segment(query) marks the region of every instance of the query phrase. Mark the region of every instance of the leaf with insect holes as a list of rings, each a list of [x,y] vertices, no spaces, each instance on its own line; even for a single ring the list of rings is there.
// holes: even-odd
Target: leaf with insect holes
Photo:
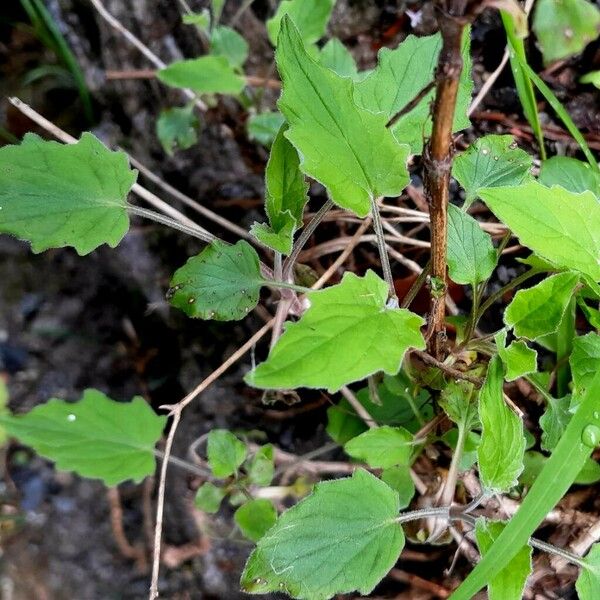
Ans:
[[[409,182],[406,164],[409,147],[398,143],[386,126],[386,117],[356,106],[353,97],[353,82],[348,78],[341,77],[313,60],[307,52],[298,31],[288,16],[283,19],[276,56],[277,64],[283,83],[283,92],[278,104],[290,127],[285,135],[296,148],[301,158],[301,168],[304,173],[319,181],[327,188],[332,200],[341,207],[350,210],[363,218],[370,212],[372,197],[398,195]]]
[[[225,57],[233,68],[241,68],[245,62],[248,56],[249,46],[245,39],[236,31],[230,27],[219,25],[212,30],[210,37],[210,50],[212,55]]]
[[[359,469],[351,477],[316,484],[312,494],[281,515],[275,524],[258,543],[248,560],[241,579],[242,590],[249,593],[260,594],[271,592],[283,592],[295,598],[310,600],[325,600],[336,595],[358,590],[363,595],[369,594],[395,563],[404,545],[404,535],[401,527],[396,521],[399,509],[398,496],[390,487],[366,471]]]
[[[341,76],[345,77],[356,78],[358,74],[356,63],[351,53],[341,41],[336,38],[331,38],[320,51],[319,60],[320,64]]]
[[[409,464],[413,446],[413,437],[408,431],[401,427],[380,426],[367,431],[355,437],[344,445],[345,452],[350,456],[356,459],[365,461],[371,468],[387,468],[399,465]]]
[[[514,341],[506,347],[506,341],[507,333],[506,329],[501,329],[495,336],[495,340],[499,356],[504,364],[506,369],[506,373],[505,377],[506,381],[513,381],[524,375],[537,372],[537,351],[531,348],[523,340]]]
[[[542,430],[541,443],[541,449],[548,451],[552,451],[558,443],[572,415],[570,411],[571,395],[564,396],[566,397],[556,399],[548,396],[548,403],[545,412],[539,419],[539,423]]]
[[[236,523],[245,537],[257,543],[275,523],[277,519],[277,512],[271,501],[263,498],[257,498],[249,501],[237,509],[234,515],[234,519]]]
[[[247,384],[264,389],[325,388],[332,392],[337,391],[343,386],[380,371],[390,374],[397,374],[406,351],[409,347],[423,349],[425,345],[420,329],[424,322],[422,318],[405,309],[387,307],[388,286],[373,272],[369,270],[363,278],[347,272],[339,284],[323,290],[307,293],[311,306],[297,323],[288,322],[284,333],[270,352],[268,359],[245,377]]]
[[[538,39],[544,59],[546,65],[558,60],[578,54],[584,49],[586,45],[597,38],[600,32],[600,11],[595,4],[586,0],[539,0],[536,4],[532,28]]]
[[[600,174],[593,171],[587,163],[574,158],[559,156],[554,156],[547,160],[543,161],[540,169],[539,182],[548,187],[557,185],[562,187],[569,191],[576,193],[582,193],[588,191],[592,191],[600,201]]]
[[[104,243],[115,248],[129,229],[126,198],[136,179],[136,172],[130,169],[125,153],[109,151],[93,134],[85,133],[77,143],[69,145],[43,140],[35,134],[27,134],[20,145],[11,145],[0,148],[0,233],[7,233],[30,242],[34,254],[51,248],[74,247],[79,255],[85,255]]]
[[[285,119],[281,113],[277,111],[271,111],[251,116],[247,122],[247,131],[249,138],[258,142],[267,147],[271,145],[285,121]]]
[[[591,548],[587,554],[583,559],[584,564],[581,568],[580,573],[575,585],[579,600],[595,600],[600,597],[600,543],[595,543]]]
[[[455,158],[452,169],[452,175],[466,191],[466,207],[479,197],[479,189],[506,186],[516,186],[521,185],[533,179],[530,172],[533,164],[533,157],[519,148],[511,135],[487,135],[478,139],[465,151],[461,153]]]
[[[437,33],[431,36],[417,37],[410,34],[394,51],[386,48],[379,51],[377,68],[355,87],[355,98],[358,105],[370,111],[383,114],[387,122],[409,104],[426,85],[435,80],[435,71],[442,44],[441,35]],[[432,124],[430,106],[435,94],[433,88],[412,110],[398,120],[392,127],[393,134],[400,142],[409,144],[413,154],[420,154],[423,146],[423,140],[431,134]],[[464,65],[460,79],[453,128],[453,132],[469,127],[471,123],[467,115],[473,87],[473,80],[471,76],[470,31],[467,26],[462,43],[462,54]]]
[[[532,571],[532,548],[525,544],[500,573],[488,582],[488,600],[521,600],[527,579]],[[476,541],[483,557],[505,527],[505,523],[496,521],[486,521],[483,517],[476,521]]]
[[[209,432],[207,444],[207,456],[210,467],[213,473],[217,477],[224,478],[235,474],[246,458],[247,454],[247,446],[228,430],[220,429],[214,429]]]
[[[176,149],[186,150],[196,144],[198,140],[199,121],[194,113],[194,104],[183,107],[174,107],[166,109],[161,112],[156,124],[156,133],[163,148],[167,154],[172,155]]]
[[[522,420],[507,405],[503,396],[503,372],[502,363],[499,357],[495,355],[489,363],[487,375],[483,386],[480,391],[479,408],[479,416],[482,427],[481,443],[478,448],[478,459],[480,479],[485,490],[496,493],[507,491],[517,483],[517,479],[523,468],[523,457],[526,445]]]
[[[580,395],[584,394],[594,376],[600,369],[600,335],[592,332],[587,335],[576,337],[573,342],[573,349],[569,360],[571,368],[575,393]]]
[[[74,472],[84,477],[101,479],[109,487],[130,479],[138,482],[155,471],[154,447],[161,437],[167,417],[156,415],[143,398],[137,396],[130,402],[116,402],[97,390],[89,389],[84,392],[82,399],[73,403],[58,399],[52,399],[22,415],[0,415],[0,422],[8,433],[34,449],[41,456],[55,462],[57,469]]]
[[[535,181],[516,187],[506,187],[488,188],[480,191],[480,196],[496,216],[512,230],[522,243],[544,258],[559,266],[579,271],[585,274],[594,282],[600,281],[600,203],[592,192],[576,194],[557,186],[549,188]]]
[[[303,42],[308,45],[316,42],[324,36],[336,0],[281,0],[275,14],[266,24],[268,35],[273,46],[277,45],[282,22],[286,15],[291,19],[298,30]]]
[[[574,291],[579,282],[579,274],[571,272],[566,272],[552,275],[533,287],[519,290],[504,312],[504,321],[508,328],[513,328],[516,336],[534,340],[544,335],[556,332],[571,300]]]
[[[214,513],[218,512],[222,501],[228,493],[225,490],[209,482],[205,482],[198,490],[195,497],[194,502],[195,507],[207,513]]]
[[[292,249],[294,233],[302,224],[304,208],[308,200],[308,185],[303,174],[300,169],[300,160],[296,150],[285,136],[286,127],[282,127],[273,143],[265,174],[265,209],[271,225],[255,223],[250,232],[261,242],[271,248],[284,254],[289,254]]]
[[[448,204],[447,256],[448,269],[450,278],[456,283],[474,286],[488,279],[496,266],[498,258],[490,235],[483,231],[475,219],[452,204]]]
[[[238,75],[225,57],[208,55],[193,59],[176,61],[157,72],[157,78],[164,83],[172,87],[183,88],[188,88],[200,94],[229,94],[236,95],[242,92],[246,81]]]
[[[167,296],[172,305],[182,310],[190,317],[223,321],[242,319],[251,310],[257,305],[261,287],[265,282],[261,275],[258,254],[247,242],[241,240],[232,246],[220,241],[216,241],[210,244],[198,255],[189,259],[185,265],[177,270],[173,276]]]

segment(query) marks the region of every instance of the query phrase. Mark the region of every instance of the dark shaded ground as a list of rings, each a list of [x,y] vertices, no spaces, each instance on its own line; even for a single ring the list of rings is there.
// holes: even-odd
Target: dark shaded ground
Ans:
[[[76,399],[86,387],[96,387],[121,400],[143,393],[155,407],[178,400],[263,323],[256,315],[239,324],[194,323],[168,307],[164,299],[170,273],[201,246],[152,225],[137,223],[117,250],[102,248],[82,259],[69,249],[32,256],[26,245],[6,237],[0,238],[0,375],[8,381],[12,409],[22,412],[53,396]],[[2,598],[67,600],[138,599],[147,595],[149,565],[127,559],[119,552],[110,522],[109,501],[103,485],[60,473],[16,444],[5,449],[0,499],[6,521],[2,521]],[[85,1],[51,0],[48,5],[82,64],[95,99],[98,121],[92,130],[110,144],[120,144],[175,185],[245,227],[259,217],[265,151],[247,140],[243,128],[246,115],[233,100],[224,100],[208,113],[199,145],[168,159],[154,137],[154,120],[162,106],[180,103],[177,95],[153,82],[104,82],[103,69],[145,68],[144,60],[100,22]],[[190,506],[199,481],[185,472],[171,468],[166,507],[165,543],[177,563],[177,549],[204,539],[204,552],[162,573],[161,592],[164,598],[238,598],[237,581],[250,544],[230,537],[232,527],[228,508],[209,522]],[[187,411],[176,438],[175,455],[184,457],[191,443],[213,427],[265,430],[270,441],[297,454],[326,443],[324,406],[292,418],[275,418],[240,381],[250,364],[247,357],[214,385]],[[87,128],[76,92],[47,83],[23,87],[22,78],[32,67],[55,60],[22,24],[26,19],[16,2],[0,9],[0,95],[17,94],[73,134]],[[424,34],[434,30],[429,10],[417,3],[409,7],[423,18],[413,28],[401,2],[340,2],[331,30],[349,44],[362,67],[372,66],[379,46],[396,44],[409,32]],[[167,61],[201,53],[196,38],[180,24],[175,1],[145,0],[134,5],[113,0],[105,4]],[[599,67],[599,51],[596,45],[549,77],[576,120],[588,133],[599,135],[598,93],[577,86],[577,75]],[[496,120],[476,119],[465,141],[482,132],[514,132],[523,146],[532,149],[508,68],[482,106],[496,113]],[[505,41],[497,17],[487,13],[479,21],[473,36],[476,83],[499,63]],[[146,546],[150,512],[143,505],[153,500],[153,487],[125,485],[121,490],[124,530],[132,544]],[[268,4],[257,0],[240,25],[252,47],[248,73],[265,74],[271,58],[262,23]],[[430,552],[428,563],[404,562],[405,569],[450,586],[465,567],[462,559],[454,576],[443,579],[454,550],[445,548]],[[33,125],[2,101],[3,137],[20,136]],[[385,597],[431,598],[430,594],[401,583],[388,581],[380,587]],[[374,253],[362,249],[355,254],[359,270],[368,265]],[[572,146],[559,138],[553,150],[572,153]],[[237,2],[229,1],[225,21],[235,10]],[[316,269],[327,267],[327,258],[311,264]],[[515,274],[510,265],[500,276],[507,279]],[[532,46],[534,66],[539,69],[539,56]],[[324,232],[335,235],[337,225],[328,225]],[[315,185],[312,197],[319,199],[323,192]],[[418,252],[410,257],[424,262]]]

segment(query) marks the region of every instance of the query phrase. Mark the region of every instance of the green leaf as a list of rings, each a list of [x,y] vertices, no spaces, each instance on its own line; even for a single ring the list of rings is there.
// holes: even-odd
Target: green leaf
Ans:
[[[228,430],[216,429],[209,432],[207,446],[207,456],[209,464],[213,473],[216,477],[223,478],[228,477],[235,474],[246,458],[247,452],[246,445]]]
[[[509,328],[513,326],[516,336],[534,340],[541,336],[556,332],[563,317],[579,281],[579,277],[576,273],[566,272],[550,276],[531,288],[519,290],[507,308],[504,315],[504,322]]]
[[[532,180],[531,171],[533,163],[532,156],[519,148],[511,135],[487,135],[478,139],[455,158],[452,169],[452,175],[466,191],[466,207],[479,197],[479,191],[484,188],[492,188],[506,186],[518,186]]]
[[[251,116],[248,120],[247,125],[247,130],[249,138],[258,142],[267,147],[271,145],[281,127],[286,120],[281,113],[276,110],[271,112],[266,112],[256,115]]]
[[[225,57],[233,68],[241,68],[245,62],[248,56],[249,46],[245,39],[236,31],[230,27],[226,26],[218,25],[212,31],[210,39],[210,50],[212,55]]]
[[[90,133],[84,133],[77,143],[69,145],[43,140],[35,134],[27,134],[20,145],[0,147],[0,231],[30,242],[34,254],[51,248],[74,247],[79,255],[85,255],[104,243],[114,248],[122,239],[130,226],[126,208],[127,196],[138,175],[129,168],[126,155],[121,152],[112,152]]]
[[[456,283],[475,285],[487,280],[492,273],[497,263],[497,253],[493,245],[490,235],[483,231],[476,220],[453,205],[449,203],[448,208],[447,259],[450,278]]]
[[[595,330],[600,330],[600,311],[587,305],[583,299],[577,296],[577,303],[588,322]]]
[[[57,469],[74,472],[84,477],[102,479],[106,485],[113,486],[130,479],[138,482],[155,471],[154,448],[161,436],[166,423],[166,417],[158,417],[144,399],[138,396],[128,403],[116,402],[97,390],[89,389],[84,392],[82,399],[74,403],[58,399],[52,399],[22,415],[0,415],[0,422],[8,433],[34,449],[41,456],[55,462]]]
[[[331,38],[320,51],[319,60],[320,64],[343,77],[357,78],[358,70],[355,61],[351,53],[341,41],[336,38]]]
[[[503,329],[496,334],[495,339],[496,344],[499,355],[506,368],[506,373],[505,377],[506,381],[513,381],[524,375],[537,372],[537,351],[531,348],[523,341],[514,341],[507,347],[505,346],[507,334],[506,330]]]
[[[548,188],[538,183],[529,183],[518,187],[500,187],[481,190],[480,195],[495,215],[511,229],[522,243],[544,258],[562,267],[579,271],[587,275],[595,282],[600,281],[600,203],[593,193],[576,194],[556,186]]]
[[[600,544],[596,543],[591,548],[583,560],[585,564],[582,567],[578,578],[575,585],[576,590],[580,600],[595,600],[600,597]]]
[[[573,483],[580,485],[591,485],[600,481],[600,465],[592,458],[588,458],[584,463],[582,468],[575,479]]]
[[[441,407],[451,420],[460,427],[466,430],[470,430],[476,427],[479,423],[477,402],[474,396],[474,385],[466,381],[459,380],[457,381],[451,380],[442,391],[439,399],[439,403]]]
[[[9,414],[8,405],[8,390],[4,381],[0,376],[0,424],[2,418],[5,417]],[[0,426],[0,447],[4,446],[7,439],[7,434],[4,428]]]
[[[207,34],[211,24],[211,18],[210,13],[208,9],[204,9],[198,13],[194,13],[186,14],[182,15],[182,22],[187,25],[194,25],[201,31]]]
[[[213,56],[209,55],[194,59],[177,61],[158,71],[157,78],[169,86],[180,88],[188,88],[200,94],[212,94],[216,93],[237,95],[242,91],[245,85],[245,80],[237,74],[226,57],[220,56]]]
[[[420,329],[424,319],[407,310],[387,307],[388,287],[374,272],[369,271],[362,278],[348,272],[344,276],[341,283],[321,291],[315,291],[308,294],[311,305],[298,322],[286,324],[285,331],[264,362],[246,376],[246,383],[264,389],[327,388],[331,393],[352,382],[360,380],[379,371],[394,375],[400,368],[403,356],[409,347],[424,349],[424,342]]]
[[[600,89],[600,69],[595,71],[591,71],[580,77],[579,81],[582,83],[587,83],[591,84]]]
[[[546,409],[539,421],[540,426],[542,430],[541,443],[542,450],[551,451],[555,448],[563,434],[572,415],[570,411],[571,396],[569,395],[559,399],[556,399],[550,396],[547,398],[548,402]]]
[[[418,37],[410,35],[394,51],[386,48],[379,51],[377,68],[355,87],[355,99],[359,105],[373,112],[382,113],[387,122],[417,96],[419,92],[434,79],[439,54],[442,44],[441,37],[438,33],[432,36]],[[435,93],[432,89],[410,112],[400,118],[392,128],[393,133],[399,141],[410,145],[411,154],[420,154],[423,146],[423,140],[430,135],[432,128],[430,105]],[[471,123],[467,115],[473,88],[471,73],[470,42],[470,30],[466,27],[462,47],[462,54],[464,65],[461,75],[453,127],[453,132],[469,127]]]
[[[415,493],[415,485],[411,476],[410,469],[408,465],[390,467],[381,472],[381,480],[398,493],[399,501],[399,509],[401,510],[409,506]]]
[[[386,126],[386,117],[382,114],[375,114],[356,105],[353,99],[353,82],[316,63],[308,54],[300,36],[290,19],[283,18],[276,58],[283,85],[283,93],[278,104],[290,126],[286,136],[296,148],[301,158],[301,167],[304,173],[319,181],[327,188],[332,200],[341,207],[352,211],[361,217],[368,215],[373,197],[398,195],[409,182],[406,164],[409,150],[408,146],[399,144]]]
[[[321,39],[324,35],[336,0],[284,0],[280,3],[274,16],[266,22],[269,39],[274,47],[279,43],[278,39],[284,16],[287,14],[298,30],[302,41],[306,44],[312,44]]]
[[[249,501],[236,510],[234,517],[236,523],[245,537],[257,543],[275,523],[277,519],[277,512],[271,501],[259,498]]]
[[[255,223],[250,232],[261,242],[271,248],[284,254],[289,254],[292,249],[294,232],[303,225],[303,214],[307,199],[308,185],[300,168],[300,160],[296,150],[284,135],[286,129],[284,125],[276,137],[271,149],[270,157],[266,168],[265,183],[266,190],[265,197],[265,208],[270,225]]]
[[[516,484],[519,475],[523,469],[523,457],[525,449],[525,440],[522,421],[508,406],[504,400],[503,393],[503,370],[500,358],[496,355],[489,363],[487,375],[483,386],[480,391],[479,410],[479,415],[482,427],[481,442],[478,449],[479,474],[483,487],[487,490],[495,493],[507,491]]]
[[[413,446],[413,436],[405,429],[398,427],[383,426],[371,429],[355,437],[345,444],[344,449],[348,455],[356,459],[365,461],[371,468],[387,468],[399,465],[405,465],[409,463]]]
[[[252,458],[247,471],[250,482],[256,485],[262,486],[266,486],[270,485],[274,475],[274,450],[272,444],[266,444],[258,449]]]
[[[532,571],[532,548],[525,543],[512,559],[488,584],[488,600],[521,600],[527,579]],[[482,518],[476,521],[476,541],[483,557],[486,554],[493,543],[504,529],[506,524],[501,522],[487,521]]]
[[[261,275],[258,254],[247,242],[240,240],[233,246],[217,240],[210,244],[198,255],[189,259],[185,265],[176,271],[173,276],[167,296],[172,305],[182,310],[190,317],[222,321],[239,320],[257,305],[261,287],[265,282]]]
[[[209,482],[205,482],[198,490],[195,497],[194,502],[196,508],[207,513],[214,513],[218,512],[222,501],[227,494],[225,490]]]
[[[593,192],[600,201],[600,175],[592,170],[587,163],[574,158],[559,156],[555,156],[542,162],[539,177],[539,182],[548,187],[558,185],[573,193],[583,193],[589,190]]]
[[[469,600],[504,568],[517,553],[521,547],[526,544],[546,515],[566,493],[579,474],[594,448],[594,442],[600,429],[600,415],[597,408],[600,391],[600,371],[598,371],[577,408],[557,446],[550,457],[545,463],[539,475],[523,500],[521,506],[485,556],[467,578],[451,596],[451,600]]]
[[[580,395],[584,394],[596,374],[600,369],[600,335],[594,333],[590,333],[584,336],[576,337],[573,342],[573,349],[569,360],[573,378],[574,390],[576,394]]]
[[[397,520],[399,508],[398,495],[384,483],[364,470],[356,470],[351,477],[317,484],[312,494],[281,515],[275,525],[260,541],[248,560],[241,579],[242,590],[249,593],[283,592],[295,598],[311,600],[325,600],[335,595],[357,590],[364,595],[369,594],[395,563],[404,545],[404,534]]]
[[[462,452],[459,462],[458,469],[460,473],[468,470],[476,464],[477,460],[477,450],[479,446],[481,438],[477,432],[469,431],[464,437]],[[444,433],[441,439],[450,448],[455,452],[458,446],[460,432],[458,428],[453,428]]]
[[[221,16],[225,2],[225,0],[211,0],[211,4],[213,17],[215,22],[218,22]]]
[[[156,133],[163,148],[168,155],[173,155],[175,149],[179,149],[183,150],[188,149],[198,142],[198,131],[200,124],[194,113],[194,104],[183,107],[173,107],[168,109],[162,110],[156,124]]]
[[[600,32],[600,11],[593,3],[586,0],[538,0],[533,17],[533,30],[537,36],[546,65],[555,61],[579,54],[585,47],[589,43],[597,38]]]

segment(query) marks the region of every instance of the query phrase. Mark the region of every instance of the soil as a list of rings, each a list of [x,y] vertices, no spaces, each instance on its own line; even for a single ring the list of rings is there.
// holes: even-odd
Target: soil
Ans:
[[[155,407],[179,400],[264,323],[257,312],[238,324],[192,321],[170,308],[164,297],[170,274],[202,245],[163,228],[136,221],[130,232],[115,251],[104,247],[81,259],[69,248],[32,256],[27,245],[6,236],[0,237],[0,376],[8,382],[11,409],[20,413],[52,397],[78,399],[84,389],[94,386],[119,401],[141,394]],[[135,561],[120,550],[111,519],[110,497],[102,484],[59,472],[25,448],[13,442],[3,449],[3,480],[0,487],[2,553],[0,583],[2,598],[14,600],[93,600],[146,598],[149,580],[148,550],[155,489],[153,483],[119,486],[123,528],[130,545],[143,549]],[[82,66],[94,98],[95,120],[90,129],[108,144],[122,146],[172,184],[245,228],[260,219],[266,151],[246,138],[244,126],[247,115],[235,101],[224,99],[207,113],[199,145],[169,158],[161,149],[154,135],[154,122],[161,107],[181,103],[178,95],[151,81],[105,81],[103,71],[147,68],[145,61],[102,22],[85,1],[49,0],[47,5]],[[229,507],[210,520],[193,508],[194,493],[201,481],[198,477],[172,466],[168,479],[164,535],[169,565],[163,566],[160,582],[161,597],[172,599],[242,598],[237,580],[252,546],[235,532]],[[328,443],[325,411],[330,401],[315,393],[302,396],[302,407],[267,406],[240,382],[251,363],[247,355],[213,385],[187,411],[175,439],[174,455],[185,459],[192,443],[214,427],[264,432],[265,438],[284,450],[300,454]],[[27,17],[17,2],[0,8],[0,136],[9,141],[37,128],[2,99],[15,94],[74,135],[89,128],[76,91],[45,80],[26,86],[22,78],[36,66],[56,63],[56,58],[25,25]],[[330,31],[348,44],[362,68],[373,67],[379,47],[397,45],[408,33],[429,34],[436,28],[428,3],[338,1]],[[150,0],[128,3],[111,0],[104,4],[166,61],[202,53],[197,37],[180,23],[176,2]],[[600,46],[592,43],[581,58],[572,59],[546,77],[587,135],[600,137],[599,93],[577,83],[580,74],[600,67]],[[457,143],[462,147],[479,134],[495,132],[514,133],[523,147],[535,152],[532,136],[528,134],[508,67],[483,103],[471,129]],[[462,557],[451,575],[443,574],[452,561],[454,545],[431,549],[409,544],[402,571],[415,574],[451,590],[470,566]],[[477,88],[500,61],[505,41],[497,14],[487,10],[473,30],[474,76]],[[269,10],[268,0],[257,0],[243,16],[240,26],[251,45],[248,74],[268,74],[272,57],[262,24]],[[420,599],[440,597],[411,580],[385,579],[373,596]],[[355,266],[360,272],[375,262],[375,252],[365,247],[356,251]],[[550,152],[573,155],[575,147],[565,135],[550,144]],[[497,287],[517,273],[518,263],[509,260],[491,285]],[[500,321],[501,305],[482,327],[492,332]],[[231,18],[241,2],[228,0],[224,20]],[[323,188],[314,184],[310,191],[316,204],[324,199]],[[338,232],[337,223],[324,226],[322,242]],[[541,58],[531,43],[533,67],[542,71]],[[325,270],[330,256],[309,263],[316,270]],[[424,264],[424,254],[408,249],[407,256]],[[343,453],[333,450],[323,458],[343,460]],[[215,233],[233,241],[232,235],[211,226]],[[396,265],[398,280],[410,274]],[[263,102],[273,104],[275,96],[268,92]],[[494,120],[485,118],[485,109],[497,116]]]

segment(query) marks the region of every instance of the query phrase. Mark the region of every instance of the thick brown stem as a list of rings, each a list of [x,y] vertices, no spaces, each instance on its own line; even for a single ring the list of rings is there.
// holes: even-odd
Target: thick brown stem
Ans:
[[[449,183],[454,149],[452,135],[452,129],[460,78],[463,66],[461,47],[463,31],[467,21],[464,14],[464,6],[458,6],[461,2],[449,2],[454,5],[448,8],[442,0],[435,3],[438,10],[438,21],[443,43],[439,57],[436,75],[436,94],[433,110],[433,126],[431,138],[424,150],[426,196],[430,206],[431,224],[431,258],[432,296],[428,332],[428,352],[439,360],[443,359],[445,351],[445,313],[446,273],[447,207],[449,195]]]

